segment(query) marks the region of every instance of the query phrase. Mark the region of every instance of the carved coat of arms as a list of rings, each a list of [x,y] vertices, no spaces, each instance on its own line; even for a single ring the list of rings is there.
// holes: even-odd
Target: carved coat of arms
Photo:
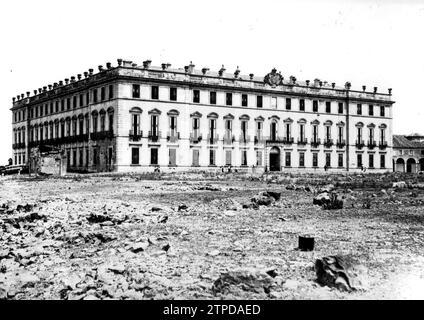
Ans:
[[[277,86],[281,84],[282,84],[283,78],[283,77],[280,72],[277,72],[277,71],[274,67],[271,72],[267,74],[264,78],[264,82],[272,86]]]

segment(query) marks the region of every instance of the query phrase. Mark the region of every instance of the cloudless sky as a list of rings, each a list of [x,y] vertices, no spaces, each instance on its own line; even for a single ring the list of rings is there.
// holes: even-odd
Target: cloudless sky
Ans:
[[[423,100],[420,93],[424,82],[424,1],[378,0],[274,1],[270,0],[250,1],[190,1],[186,0],[170,1],[111,0],[101,1],[85,0],[61,1],[41,0],[33,1],[16,0],[3,2],[0,14],[0,98],[0,164],[4,164],[12,154],[12,133],[11,116],[12,97],[45,86],[84,72],[110,61],[115,66],[117,57],[131,60],[141,65],[143,60],[150,59],[155,66],[167,61],[175,68],[182,67],[192,61],[198,68],[207,67],[217,71],[223,63],[228,72],[232,72],[239,66],[242,74],[252,73],[262,77],[275,66],[287,78],[293,74],[299,81],[316,78],[341,85],[350,80],[353,89],[361,90],[363,84],[370,90],[376,85],[382,93],[393,87],[394,111],[394,134],[424,133]]]

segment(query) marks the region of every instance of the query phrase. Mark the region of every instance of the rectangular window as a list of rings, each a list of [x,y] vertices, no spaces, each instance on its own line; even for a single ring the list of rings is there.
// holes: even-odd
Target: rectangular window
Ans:
[[[373,105],[369,105],[368,109],[369,111],[369,116],[373,116],[374,114],[374,110]]]
[[[101,97],[101,101],[104,101],[106,98],[106,91],[105,87],[101,87],[101,95],[100,93]]]
[[[73,96],[73,102],[72,107],[75,109],[77,106],[77,96]]]
[[[262,151],[256,151],[256,165],[258,166],[262,166]]]
[[[241,165],[243,166],[247,166],[247,150],[242,150],[241,153]]]
[[[341,114],[343,113],[343,103],[339,102],[341,103],[338,103],[338,113]]]
[[[339,153],[338,156],[338,167],[343,167],[344,165],[343,153]]]
[[[246,94],[242,94],[242,105],[243,107],[247,107],[248,105],[248,95]]]
[[[382,154],[380,156],[380,166],[381,168],[385,168],[385,156],[386,155]]]
[[[385,106],[380,106],[380,116],[383,117],[385,116]]]
[[[286,152],[285,155],[285,166],[287,167],[291,167],[291,154],[290,152]]]
[[[79,151],[79,166],[82,167],[83,165],[83,148],[80,148]]]
[[[151,99],[159,99],[159,87],[157,86],[152,86],[151,89]]]
[[[39,106],[35,107],[35,117],[38,117],[38,107]],[[18,114],[19,116],[19,113]]]
[[[227,105],[231,106],[232,104],[232,93],[227,92],[226,95],[226,105]]]
[[[43,107],[44,106],[40,105],[40,117],[44,116],[43,115]],[[21,119],[21,115],[20,117],[21,113],[19,111],[19,122]]]
[[[70,110],[71,108],[71,99],[69,98],[67,98],[66,102],[67,100],[67,110]]]
[[[65,109],[65,101],[63,98],[61,101],[61,111],[64,111]]]
[[[257,108],[262,108],[263,106],[263,97],[261,96],[257,96]]]
[[[369,154],[369,165],[368,163],[369,168],[374,168],[374,154]]]
[[[86,93],[86,105],[89,105],[90,103],[90,94],[88,90]]]
[[[357,154],[357,166],[358,168],[362,167],[362,154]]]
[[[286,98],[286,110],[291,110],[291,98]]]
[[[277,98],[275,97],[271,97],[271,108],[273,109],[277,109]]]
[[[56,101],[55,104],[55,111],[56,113],[59,112],[59,101]]]
[[[89,148],[86,148],[86,166],[90,165],[89,164]]]
[[[200,103],[200,90],[193,90],[193,103]]]
[[[331,167],[331,153],[326,153],[326,165],[327,167]]]
[[[227,166],[231,166],[232,162],[232,151],[230,150],[226,150],[225,153],[225,163]]]
[[[113,89],[113,85],[109,85],[108,91],[109,99],[109,100],[113,99],[114,95]]]
[[[192,165],[195,166],[199,166],[199,150],[197,149],[193,149],[193,160]]]
[[[131,164],[134,165],[138,165],[139,163],[139,148],[137,147],[133,147],[132,149],[132,153]]]
[[[304,99],[300,99],[299,102],[299,110],[301,111],[305,111],[305,101]]]
[[[331,113],[331,102],[330,101],[326,101],[326,113]]]
[[[317,100],[313,100],[313,112],[318,112],[318,101]]]
[[[158,163],[158,149],[156,148],[152,148],[150,149],[151,151],[151,162],[149,162],[153,165],[157,165]]]
[[[210,148],[209,157],[209,165],[215,165],[215,150],[211,149]]]
[[[299,167],[304,167],[305,165],[305,154],[304,152],[300,152],[299,155]]]
[[[176,166],[176,149],[169,149],[169,165],[172,166]]]
[[[132,87],[132,97],[135,98],[140,98],[140,85],[136,84],[133,84]]]
[[[177,101],[177,88],[173,87],[171,87],[170,90],[170,100],[173,101]]]
[[[73,151],[73,166],[76,167],[77,165],[77,151],[75,148]]]
[[[312,156],[313,156],[312,161],[313,168],[314,167],[318,167],[318,153],[313,153]]]
[[[84,104],[84,98],[83,94],[80,94],[79,97],[79,105],[81,108]]]
[[[357,115],[362,115],[362,104],[357,104]]]
[[[52,101],[50,104],[50,113],[52,114],[54,111],[54,105]]]
[[[98,99],[98,94],[97,89],[93,89],[93,103],[97,103]]]
[[[211,93],[210,91],[210,104],[216,104],[216,92],[212,91]]]

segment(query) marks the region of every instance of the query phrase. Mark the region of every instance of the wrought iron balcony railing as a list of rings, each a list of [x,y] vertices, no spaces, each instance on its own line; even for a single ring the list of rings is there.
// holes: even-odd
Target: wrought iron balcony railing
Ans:
[[[312,138],[310,144],[311,142],[311,146],[314,148],[317,148],[321,143],[321,139],[319,138],[315,138],[317,139]]]
[[[242,144],[248,144],[250,141],[250,137],[249,135],[241,134],[240,133],[239,139],[239,143]]]
[[[346,140],[341,140],[339,139],[336,144],[336,147],[342,149],[340,148],[344,148],[346,145]]]
[[[283,143],[283,138],[280,137],[276,135],[271,136],[266,138],[266,143]]]
[[[294,142],[294,138],[292,137],[283,137],[283,143],[286,144],[292,144]]]
[[[100,140],[109,139],[113,138],[113,131],[111,131],[107,130],[109,131],[104,131],[94,132],[90,133],[90,139],[93,140]]]
[[[219,136],[216,134],[210,135],[212,134],[208,134],[207,139],[207,143],[210,144],[217,144],[217,143]]]
[[[202,138],[202,134],[199,133],[195,131],[191,133],[190,134],[190,143],[196,144],[200,142],[201,142]]]
[[[370,149],[374,149],[377,145],[375,140],[369,140],[367,144],[367,147]]]
[[[225,133],[223,138],[224,144],[232,144],[235,140],[235,136],[233,134],[229,133]]]
[[[364,140],[357,140],[355,144],[356,146],[356,148],[361,149],[365,146]]]
[[[331,148],[334,144],[333,139],[324,139],[324,147],[329,148]]]
[[[384,149],[387,148],[388,144],[387,145],[387,141],[380,141],[379,143],[379,147],[380,149]]]
[[[180,133],[175,131],[171,131],[167,133],[167,141],[168,141],[172,143],[173,143],[177,142],[180,138]]]
[[[255,136],[254,137],[254,143],[255,145],[260,144],[264,144],[265,140],[263,136],[261,135],[257,135]]]
[[[298,138],[297,143],[299,145],[306,145],[308,143],[308,139],[306,138]]]
[[[143,136],[143,131],[141,130],[137,130],[131,129],[129,132],[129,139],[132,141],[139,141]]]
[[[152,142],[157,142],[161,137],[161,131],[157,131],[155,132],[149,131],[148,134],[148,140]]]

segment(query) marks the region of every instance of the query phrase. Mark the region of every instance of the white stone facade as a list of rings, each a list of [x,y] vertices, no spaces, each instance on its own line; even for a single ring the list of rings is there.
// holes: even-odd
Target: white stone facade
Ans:
[[[221,170],[221,166],[231,166],[236,170],[321,171],[361,171],[358,155],[362,156],[362,164],[369,172],[388,171],[392,166],[392,105],[391,94],[361,91],[351,90],[348,84],[342,88],[318,81],[299,83],[292,76],[287,82],[274,69],[267,77],[241,76],[237,69],[235,73],[197,71],[192,64],[182,69],[170,69],[167,64],[159,68],[151,67],[149,61],[145,61],[142,68],[129,61],[118,60],[118,67],[99,68],[99,74],[87,73],[85,78],[38,90],[33,97],[20,95],[13,105],[14,164],[27,164],[30,147],[41,144],[62,146],[68,153],[68,171],[151,171],[159,166],[160,170]],[[358,114],[358,104],[361,104],[362,114]],[[360,141],[358,141],[358,130],[362,130]],[[374,112],[370,116],[370,104]]]

